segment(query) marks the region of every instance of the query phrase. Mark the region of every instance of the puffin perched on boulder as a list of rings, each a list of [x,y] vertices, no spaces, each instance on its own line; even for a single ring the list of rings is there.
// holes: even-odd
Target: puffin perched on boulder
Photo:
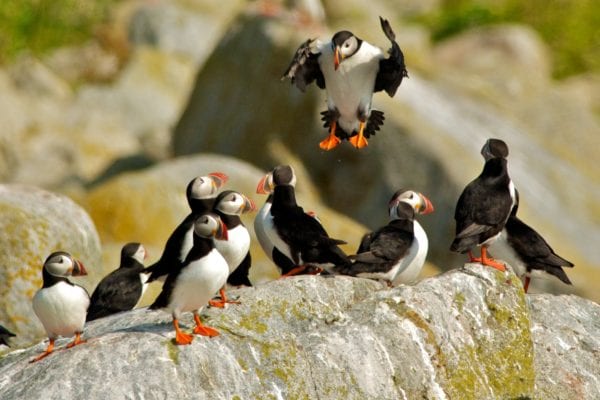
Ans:
[[[75,336],[74,340],[66,346],[70,348],[85,342],[81,338],[90,301],[89,295],[84,288],[69,281],[68,277],[87,275],[87,271],[81,262],[73,258],[70,254],[63,251],[58,251],[49,255],[43,265],[43,286],[35,294],[32,301],[33,309],[46,331],[49,339],[47,350],[30,362],[35,362],[44,358],[53,352],[55,341],[59,336]]]
[[[387,58],[382,50],[361,39],[351,32],[345,30],[335,33],[330,42],[323,43],[309,39],[298,48],[290,65],[283,75],[282,79],[289,78],[301,91],[305,91],[306,86],[315,80],[318,87],[327,91],[327,110],[323,112],[324,127],[329,128],[329,136],[319,144],[322,150],[332,150],[344,139],[349,140],[351,144],[360,149],[368,145],[367,139],[383,126],[384,117],[383,112],[371,108],[373,92],[385,91],[390,97],[394,96],[403,79],[408,76],[402,51],[395,39],[395,35],[388,21],[380,17],[381,28],[392,44]]]

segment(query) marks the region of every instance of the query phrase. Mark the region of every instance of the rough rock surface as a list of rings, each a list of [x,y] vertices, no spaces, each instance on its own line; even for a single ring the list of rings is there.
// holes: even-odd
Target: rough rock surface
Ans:
[[[85,334],[89,343],[70,350],[61,350],[37,364],[28,363],[46,344],[40,343],[28,349],[15,351],[0,358],[0,397],[6,400],[39,398],[41,392],[47,399],[70,398],[129,398],[292,399],[301,398],[340,399],[534,399],[539,391],[550,394],[555,367],[575,379],[576,391],[564,391],[564,399],[593,399],[600,395],[595,377],[600,376],[598,347],[598,305],[572,297],[536,296],[526,299],[519,280],[510,272],[504,274],[480,265],[470,265],[422,281],[416,285],[388,289],[376,282],[357,278],[304,276],[275,281],[257,287],[232,291],[243,303],[223,310],[209,309],[204,312],[206,323],[220,330],[221,336],[211,339],[197,336],[191,346],[178,347],[172,344],[173,330],[168,313],[142,309],[96,321],[88,325]],[[557,352],[565,345],[557,338],[547,342],[540,333],[554,330],[579,353],[588,355],[584,365],[575,358],[537,357],[541,346]],[[565,312],[543,322],[544,330],[537,329],[540,314],[552,313],[551,307],[560,305]],[[562,330],[574,317],[588,329]],[[182,321],[188,330],[194,325],[189,314]],[[57,342],[62,348],[67,339]]]
[[[0,242],[0,322],[18,336],[13,341],[14,345],[29,343],[33,340],[44,336],[44,330],[32,311],[31,300],[36,290],[41,287],[43,262],[50,253],[57,250],[68,251],[83,262],[89,274],[87,278],[77,281],[89,290],[94,288],[89,283],[98,281],[102,276],[100,257],[100,242],[94,225],[88,214],[79,206],[67,197],[29,186],[3,183],[0,187],[0,230],[4,238]]]

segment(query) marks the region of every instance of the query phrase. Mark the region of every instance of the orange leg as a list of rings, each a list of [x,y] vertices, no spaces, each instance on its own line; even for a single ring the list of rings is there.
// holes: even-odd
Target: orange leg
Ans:
[[[368,146],[368,142],[366,138],[364,136],[365,122],[360,121],[359,131],[357,135],[353,136],[349,139],[352,145],[359,149]]]
[[[468,251],[469,260],[470,262],[475,263],[481,263],[482,261],[481,257],[478,258],[474,256],[471,250]]]
[[[221,300],[210,300],[208,305],[219,308],[224,308],[225,304],[229,303],[230,304],[242,304],[238,301],[228,300],[226,296],[225,291],[222,287],[219,292],[220,294]]]
[[[499,262],[492,258],[488,258],[487,255],[487,247],[482,245],[481,250],[481,264],[492,267],[502,272],[506,271],[505,265]]]
[[[81,339],[81,332],[77,332],[76,334],[75,332],[75,337],[73,341],[66,346],[67,348],[71,348],[77,345],[81,344],[86,343],[86,341]]]
[[[328,151],[336,147],[341,141],[335,134],[337,127],[337,122],[334,120],[331,124],[329,135],[327,138],[320,142],[319,147],[324,150]]]
[[[214,337],[219,335],[220,334],[216,329],[203,325],[198,314],[195,311],[194,316],[194,320],[196,323],[196,327],[195,327],[193,332],[196,334],[203,336]]]
[[[297,266],[292,269],[286,273],[280,276],[280,279],[283,278],[294,276],[300,274],[306,270],[308,268],[304,265],[300,265],[302,266]]]
[[[52,353],[54,348],[55,339],[50,338],[49,341],[49,343],[45,351],[46,352],[44,352],[34,359],[29,362],[31,363],[36,362],[46,357]]]
[[[524,286],[524,292],[527,293],[528,291],[528,289],[531,279],[530,275],[525,277]]]
[[[175,330],[176,334],[175,339],[175,343],[178,345],[187,345],[192,343],[193,339],[193,335],[182,332],[179,326],[177,318],[173,318],[173,323]]]

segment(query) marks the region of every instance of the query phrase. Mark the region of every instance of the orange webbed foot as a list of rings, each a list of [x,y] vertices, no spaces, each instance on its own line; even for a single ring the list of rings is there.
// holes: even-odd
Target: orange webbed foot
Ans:
[[[220,334],[216,329],[203,325],[200,318],[198,314],[194,313],[194,320],[196,324],[196,328],[195,326],[193,333],[199,335],[203,336],[214,337],[220,335]]]
[[[75,338],[73,341],[66,345],[66,348],[71,348],[80,344],[86,343],[87,341],[81,339],[81,333],[77,333],[75,334]]]
[[[299,266],[296,266],[286,273],[281,275],[279,279],[285,278],[297,275],[303,272],[307,269],[307,266],[303,265]]]
[[[330,134],[328,137],[319,143],[319,147],[324,150],[327,151],[331,150],[336,147],[341,143],[341,140],[334,134]]]
[[[358,135],[353,136],[349,139],[350,143],[355,147],[359,149],[363,148],[368,146],[368,142],[366,138],[361,134],[356,134]]]
[[[193,335],[185,333],[181,331],[177,332],[174,340],[177,345],[188,345],[192,343],[193,339]]]
[[[487,249],[484,245],[481,250],[481,264],[494,268],[502,272],[506,272],[506,268],[504,264],[499,262],[492,258],[487,256]]]
[[[29,362],[32,363],[39,361],[43,359],[52,353],[54,348],[54,339],[50,339],[50,341],[46,350],[41,354]]]

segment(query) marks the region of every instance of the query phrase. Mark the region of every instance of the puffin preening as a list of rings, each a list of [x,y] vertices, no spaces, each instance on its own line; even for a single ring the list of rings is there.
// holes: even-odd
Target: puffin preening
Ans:
[[[57,336],[75,336],[74,341],[67,345],[68,348],[85,342],[81,339],[90,301],[89,295],[83,287],[76,285],[69,281],[68,276],[82,276],[87,274],[83,264],[65,252],[59,251],[49,255],[43,266],[43,286],[35,294],[32,301],[33,309],[46,331],[49,339],[49,343],[46,351],[30,362],[38,361],[52,353]]]
[[[390,221],[387,225],[375,231],[364,235],[362,239],[356,255],[348,256],[354,263],[335,268],[336,273],[373,279],[382,280],[390,286],[396,286],[402,283],[413,283],[417,278],[423,266],[428,250],[428,239],[426,233],[415,218],[416,214],[428,214],[434,211],[432,203],[427,197],[420,193],[410,190],[400,189],[392,197],[388,204],[388,209]]]
[[[182,331],[179,326],[179,320],[182,312],[192,311],[196,325],[193,333],[211,337],[219,335],[219,332],[212,328],[203,325],[198,313],[201,308],[207,305],[209,301],[226,282],[229,274],[229,268],[226,260],[216,249],[213,239],[222,240],[227,240],[227,229],[225,225],[217,215],[211,213],[199,216],[194,222],[193,235],[193,246],[182,263],[174,265],[169,272],[160,294],[149,309],[157,309],[164,308],[172,314],[174,328],[176,333],[175,340],[176,344],[182,345],[191,344],[193,336]]]
[[[310,82],[316,81],[318,87],[327,91],[327,110],[323,112],[324,127],[329,128],[329,136],[319,143],[322,150],[330,150],[336,147],[344,138],[357,148],[362,148],[368,145],[367,139],[383,126],[384,115],[382,111],[372,110],[371,106],[373,93],[384,90],[390,97],[394,96],[403,79],[408,76],[404,61],[404,56],[395,39],[395,35],[388,21],[380,17],[382,30],[391,43],[387,59],[382,50],[359,38],[349,31],[340,31],[334,34],[330,42],[324,43],[308,40],[298,48],[290,65],[281,79],[289,78],[302,92]]]
[[[504,272],[506,266],[487,256],[487,248],[501,233],[513,209],[518,204],[518,194],[508,173],[507,165],[508,147],[504,141],[497,139],[488,139],[480,152],[486,161],[483,170],[480,175],[466,186],[459,198],[455,209],[456,235],[449,250],[461,253],[468,253],[471,262],[478,262]],[[474,257],[471,250],[477,246],[481,246],[481,258]]]

